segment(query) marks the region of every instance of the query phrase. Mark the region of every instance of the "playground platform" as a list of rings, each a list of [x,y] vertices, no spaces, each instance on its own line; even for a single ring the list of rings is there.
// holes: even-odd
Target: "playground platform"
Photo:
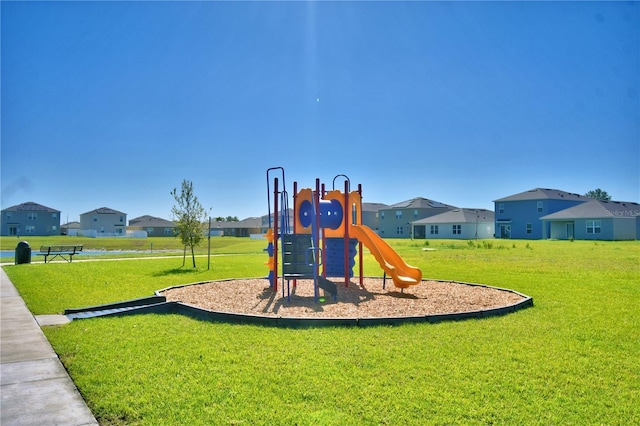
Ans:
[[[74,426],[89,425],[99,425],[91,412],[42,331],[40,325],[53,325],[64,316],[44,316],[37,319],[31,313],[4,271],[0,267],[0,299],[1,303],[0,320],[0,388],[0,424],[8,426],[49,424]]]

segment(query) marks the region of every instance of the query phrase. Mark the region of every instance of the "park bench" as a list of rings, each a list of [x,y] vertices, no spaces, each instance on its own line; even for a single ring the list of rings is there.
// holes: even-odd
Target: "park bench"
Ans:
[[[45,263],[47,263],[47,257],[52,256],[49,260],[49,262],[58,256],[69,262],[72,262],[73,255],[78,254],[82,251],[84,245],[60,245],[56,246],[41,246],[39,255],[43,255]],[[68,259],[64,257],[68,255]]]

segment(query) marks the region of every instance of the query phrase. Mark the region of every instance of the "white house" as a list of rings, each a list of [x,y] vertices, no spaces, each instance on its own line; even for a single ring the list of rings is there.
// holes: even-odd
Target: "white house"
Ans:
[[[420,238],[437,239],[480,239],[493,238],[495,231],[495,223],[494,212],[486,209],[457,208],[437,215],[411,222],[412,232],[420,230],[414,233]]]

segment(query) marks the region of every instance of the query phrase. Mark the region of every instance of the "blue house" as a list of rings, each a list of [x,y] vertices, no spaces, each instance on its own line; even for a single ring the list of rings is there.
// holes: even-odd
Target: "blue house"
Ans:
[[[0,235],[5,236],[41,236],[60,235],[61,231],[60,226],[60,211],[32,202],[25,202],[25,203],[2,210],[1,217]]]
[[[602,201],[593,199],[570,208],[542,217],[543,227],[550,224],[550,238],[557,239],[605,240],[629,240],[640,239],[640,205],[633,202]]]
[[[551,221],[541,221],[541,218],[583,203],[592,200],[588,197],[555,189],[538,188],[495,200],[495,226],[496,238],[533,239],[545,239],[551,237]]]

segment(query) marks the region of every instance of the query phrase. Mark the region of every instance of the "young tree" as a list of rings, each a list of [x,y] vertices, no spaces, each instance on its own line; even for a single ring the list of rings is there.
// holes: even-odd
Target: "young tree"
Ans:
[[[185,248],[185,256],[183,256],[183,267],[187,247],[191,248],[192,259],[194,269],[196,266],[194,248],[201,242],[204,236],[205,227],[206,211],[199,202],[197,197],[193,191],[193,185],[191,181],[183,180],[180,193],[175,187],[171,192],[177,204],[172,207],[172,213],[177,225],[177,232],[176,236],[180,238]]]
[[[597,188],[597,189],[589,191],[585,194],[586,197],[593,198],[598,200],[607,201],[611,200],[611,196],[605,191],[600,189],[601,188]]]

